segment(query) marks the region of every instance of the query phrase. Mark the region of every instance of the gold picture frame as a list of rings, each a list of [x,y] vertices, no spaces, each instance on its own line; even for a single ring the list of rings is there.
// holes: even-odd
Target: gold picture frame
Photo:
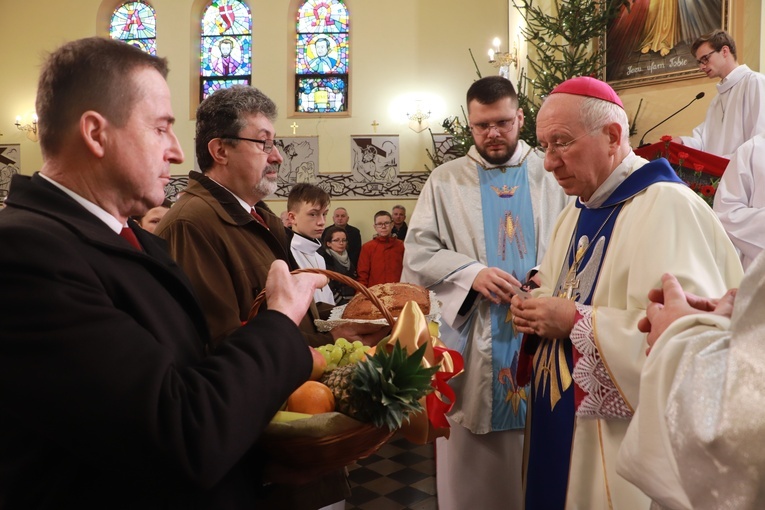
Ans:
[[[704,77],[690,48],[694,41],[702,35],[718,28],[728,30],[730,15],[730,0],[652,0],[633,3],[629,13],[623,6],[620,16],[610,24],[605,37],[606,53],[605,80],[616,90],[652,84]]]

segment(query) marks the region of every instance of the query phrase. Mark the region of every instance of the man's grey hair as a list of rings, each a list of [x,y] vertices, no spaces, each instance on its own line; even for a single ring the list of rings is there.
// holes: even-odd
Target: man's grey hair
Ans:
[[[585,98],[580,107],[580,116],[583,127],[588,131],[593,130],[606,125],[614,123],[620,124],[622,128],[622,137],[620,141],[622,144],[629,143],[629,121],[625,110],[616,104],[606,101],[594,98]]]
[[[274,102],[258,89],[242,85],[237,85],[229,88],[218,90],[203,101],[198,107],[196,117],[196,126],[195,149],[199,167],[203,173],[212,168],[213,159],[208,150],[208,144],[213,138],[237,137],[246,125],[246,116],[261,114],[273,122],[277,115],[277,108]],[[235,146],[242,142],[235,140],[227,141]]]

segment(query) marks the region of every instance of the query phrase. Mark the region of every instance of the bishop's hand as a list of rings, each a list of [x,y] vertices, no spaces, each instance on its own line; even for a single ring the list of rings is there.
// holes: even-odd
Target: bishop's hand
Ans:
[[[514,297],[511,302],[511,312],[513,316],[513,323],[518,331],[525,334],[534,334],[544,338],[568,338],[575,323],[576,313],[576,305],[574,301],[557,297],[543,297],[523,299],[519,297]]]

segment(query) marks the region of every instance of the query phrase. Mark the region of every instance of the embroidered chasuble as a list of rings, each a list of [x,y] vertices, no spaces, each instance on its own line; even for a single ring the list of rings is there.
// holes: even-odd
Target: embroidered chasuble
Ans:
[[[530,397],[532,409],[527,437],[529,452],[527,470],[525,505],[527,509],[566,509],[566,496],[570,473],[573,440],[576,427],[576,412],[582,400],[583,394],[574,381],[573,374],[579,355],[569,339],[542,339],[533,355]],[[627,202],[650,185],[659,182],[682,182],[667,164],[648,164],[629,175],[600,207],[589,209],[577,201],[578,216],[554,290],[554,296],[570,299],[584,305],[593,305],[593,297],[619,214]],[[601,460],[592,458],[593,463]]]
[[[526,162],[516,168],[494,168],[488,170],[478,167],[487,261],[489,267],[498,267],[522,281],[529,270],[536,265],[536,240]],[[515,379],[518,363],[518,354],[522,336],[514,331],[509,306],[490,304],[492,348],[492,407],[491,424],[493,430],[502,430],[524,428],[526,413],[526,388],[516,386]]]

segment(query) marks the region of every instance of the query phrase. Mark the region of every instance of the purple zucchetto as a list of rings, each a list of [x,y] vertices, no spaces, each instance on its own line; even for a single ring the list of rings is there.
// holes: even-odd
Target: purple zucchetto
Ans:
[[[613,103],[624,109],[622,101],[613,89],[606,83],[595,78],[582,76],[569,79],[555,87],[550,94],[560,93],[564,93],[599,99]]]

